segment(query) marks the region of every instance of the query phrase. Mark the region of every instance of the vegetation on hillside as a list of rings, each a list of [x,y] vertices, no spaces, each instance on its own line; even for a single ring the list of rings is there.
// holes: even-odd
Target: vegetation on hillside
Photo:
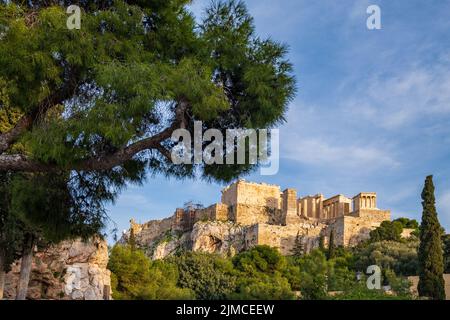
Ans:
[[[411,284],[406,277],[419,275],[423,270],[421,258],[419,254],[420,239],[413,233],[407,238],[400,238],[403,228],[418,229],[418,221],[400,218],[390,222],[383,223],[371,233],[369,239],[355,247],[347,248],[335,246],[334,241],[325,246],[322,239],[319,247],[306,253],[302,244],[301,235],[297,237],[290,257],[281,255],[277,249],[266,246],[257,246],[231,257],[224,257],[214,254],[185,251],[159,261],[151,261],[143,253],[129,244],[115,246],[111,253],[111,261],[109,265],[114,278],[113,295],[115,299],[169,299],[174,298],[211,300],[234,299],[319,299],[360,300],[413,299],[411,292]],[[380,289],[368,289],[367,282],[371,274],[366,274],[368,267],[374,265],[381,269]],[[444,249],[443,260],[448,264],[449,256],[450,236],[446,235],[439,240]],[[426,224],[422,221],[421,232],[425,232]],[[150,277],[151,272],[156,272],[155,276]],[[437,229],[440,235],[443,229]],[[160,277],[166,271],[166,276]]]
[[[319,249],[315,249],[303,255],[282,256],[277,249],[266,246],[257,246],[247,251],[242,252],[231,258],[227,258],[214,254],[185,251],[163,260],[151,261],[142,252],[127,245],[117,245],[112,249],[109,267],[113,274],[113,298],[118,299],[192,299],[211,300],[234,299],[385,299],[411,299],[409,292],[410,284],[401,272],[397,274],[394,269],[402,270],[412,268],[409,261],[400,254],[398,264],[407,263],[403,266],[385,264],[386,268],[382,276],[383,284],[390,285],[394,293],[386,293],[382,289],[369,290],[366,285],[366,278],[364,274],[366,262],[354,263],[362,260],[373,243],[369,243],[368,247],[353,249],[335,248],[334,258],[327,259],[326,253]],[[363,273],[362,277],[357,277],[358,271]],[[161,277],[166,272],[170,274]]]

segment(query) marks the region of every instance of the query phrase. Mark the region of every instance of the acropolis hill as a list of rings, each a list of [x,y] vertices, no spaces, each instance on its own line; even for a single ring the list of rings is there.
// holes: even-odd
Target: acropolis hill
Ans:
[[[137,245],[145,250],[148,255],[154,259],[162,258],[181,250],[189,250],[211,252],[232,255],[256,245],[267,245],[279,248],[283,254],[289,255],[297,238],[304,242],[305,249],[309,251],[318,245],[321,236],[328,242],[331,230],[334,230],[336,245],[352,246],[369,237],[369,232],[386,220],[390,220],[390,211],[377,209],[376,192],[362,192],[352,198],[341,195],[337,195],[327,199],[321,194],[298,198],[296,189],[281,190],[279,186],[255,183],[239,180],[222,190],[221,202],[205,208],[190,206],[176,209],[172,217],[161,220],[153,220],[140,225],[132,219],[130,229],[122,235],[122,242],[128,241],[131,231],[134,235]]]

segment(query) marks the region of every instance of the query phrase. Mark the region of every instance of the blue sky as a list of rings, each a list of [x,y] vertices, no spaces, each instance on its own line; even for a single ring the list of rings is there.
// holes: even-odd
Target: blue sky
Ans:
[[[420,220],[421,210],[420,195],[425,175],[434,174],[439,218],[444,227],[450,232],[450,5],[450,1],[442,0],[384,0],[320,0],[247,0],[246,4],[255,21],[257,33],[263,37],[269,37],[290,45],[289,58],[294,65],[298,86],[298,95],[290,105],[286,124],[280,127],[280,169],[278,175],[261,177],[258,173],[243,177],[247,180],[278,184],[283,189],[287,187],[296,188],[299,195],[322,193],[327,197],[340,193],[351,196],[363,191],[374,191],[378,193],[378,208],[392,210],[393,217],[404,216]],[[186,201],[193,200],[208,205],[219,201],[222,185],[190,180],[179,181],[158,176],[150,179],[142,186],[130,186],[109,209],[109,215],[120,231],[129,227],[130,217],[141,222],[169,216]],[[370,30],[366,29],[367,7],[373,3],[381,7],[382,30]],[[209,1],[194,0],[192,10],[198,18]]]

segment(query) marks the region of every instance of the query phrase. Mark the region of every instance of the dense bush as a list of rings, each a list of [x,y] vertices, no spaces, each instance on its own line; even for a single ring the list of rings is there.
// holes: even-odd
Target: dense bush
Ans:
[[[159,261],[151,261],[141,250],[134,250],[128,246],[116,245],[112,249],[108,266],[112,273],[112,282],[113,298],[117,300],[161,300],[184,299],[192,299],[195,297],[192,291],[188,289],[183,289],[176,286],[178,278],[178,272],[176,266],[170,263]]]
[[[417,220],[413,219],[410,219],[402,217],[394,220],[392,221],[395,222],[399,222],[402,226],[404,228],[413,229],[417,229],[419,228],[419,224]]]
[[[287,278],[282,276],[287,267],[287,259],[279,253],[277,249],[272,248],[268,246],[257,246],[249,250],[241,253],[233,258],[233,263],[236,271],[237,281],[237,285],[236,292],[230,294],[228,298],[235,299],[258,299],[262,300],[269,299],[280,299],[287,300],[295,297],[290,284]]]
[[[218,255],[212,254],[192,252],[185,252],[177,256],[173,257],[168,260],[173,263],[178,267],[179,273],[178,286],[190,289],[194,292],[197,299],[208,300],[226,299],[227,295],[234,291],[236,286],[236,279],[232,262],[228,259],[223,258]]]
[[[413,275],[417,275],[418,269],[418,262],[417,253],[418,243],[417,239],[413,238],[405,242],[385,241],[370,243],[365,246],[358,247],[355,251],[355,256],[354,269],[361,271],[365,271],[369,265],[377,265],[383,269],[392,269],[396,274],[406,276]]]
[[[392,241],[400,241],[402,232],[404,228],[402,222],[398,221],[383,221],[379,227],[374,230],[370,231],[370,241],[375,242],[383,241],[387,240]]]

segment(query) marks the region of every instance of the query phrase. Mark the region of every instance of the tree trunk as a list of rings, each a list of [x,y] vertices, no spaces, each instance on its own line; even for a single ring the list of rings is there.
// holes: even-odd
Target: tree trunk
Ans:
[[[33,251],[35,243],[35,236],[29,233],[26,237],[23,250],[21,261],[21,265],[19,281],[18,285],[17,290],[16,300],[25,300],[26,298],[31,271],[32,265]]]
[[[3,257],[1,250],[0,251],[0,300],[4,299],[3,298],[4,293],[5,275]]]

